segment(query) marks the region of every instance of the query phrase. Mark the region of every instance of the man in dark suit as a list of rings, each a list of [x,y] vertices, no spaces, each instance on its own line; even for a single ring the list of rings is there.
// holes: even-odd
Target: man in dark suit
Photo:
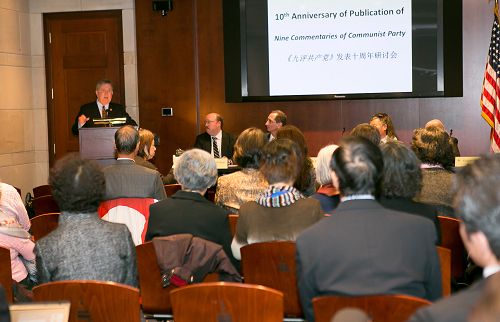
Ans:
[[[442,295],[439,259],[435,248],[436,232],[432,222],[425,218],[384,208],[374,198],[378,195],[383,167],[383,160],[380,148],[363,137],[346,137],[341,142],[340,146],[333,154],[330,166],[334,183],[341,193],[341,202],[331,215],[307,229],[296,240],[297,254],[297,272],[299,292],[306,319],[311,322],[315,320],[311,302],[314,297],[329,294],[352,296],[359,295],[392,294],[405,294],[433,300],[438,298]]]
[[[419,310],[409,321],[414,322],[455,322],[468,321],[469,314],[475,305],[489,280],[500,271],[500,213],[498,209],[500,202],[500,190],[495,188],[500,180],[500,155],[491,155],[463,168],[456,176],[457,192],[455,196],[456,212],[457,217],[462,220],[460,228],[460,235],[471,258],[478,266],[483,267],[483,279],[464,290],[440,301],[435,304]]]
[[[198,149],[192,149],[183,153],[179,159],[174,170],[174,175],[182,186],[182,190],[177,192],[171,197],[150,206],[150,216],[145,240],[150,240],[156,237],[186,233],[220,244],[237,268],[238,263],[231,254],[231,243],[232,239],[229,228],[227,211],[204,198],[204,194],[208,188],[214,185],[217,179],[217,169],[213,157],[205,151]]]
[[[203,133],[197,136],[194,144],[194,148],[198,148],[206,151],[216,158],[227,157],[228,159],[232,159],[236,137],[233,135],[222,130],[223,126],[223,119],[219,113],[208,113],[205,118],[205,126],[206,132]]]
[[[96,102],[92,102],[81,106],[80,110],[72,127],[73,134],[78,135],[78,130],[83,127],[94,127],[93,119],[108,118],[126,118],[126,124],[131,125],[137,125],[137,123],[131,118],[122,105],[111,102],[113,94],[113,86],[110,80],[103,79],[97,82],[96,87],[96,94],[97,98]]]
[[[106,191],[104,199],[108,200],[120,198],[153,198],[159,200],[165,199],[166,195],[160,174],[158,171],[138,165],[134,162],[139,146],[139,135],[137,130],[129,124],[118,129],[115,133],[115,144],[117,155],[116,163],[108,166],[103,169],[106,181]]]
[[[287,116],[283,111],[279,110],[273,110],[269,115],[266,121],[265,125],[268,133],[267,136],[268,141],[273,141],[276,137],[277,132],[283,125],[284,127],[287,123]]]

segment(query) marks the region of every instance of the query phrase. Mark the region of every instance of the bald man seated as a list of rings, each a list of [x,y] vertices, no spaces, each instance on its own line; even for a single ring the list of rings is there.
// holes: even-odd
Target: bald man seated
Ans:
[[[425,126],[425,128],[428,128],[433,127],[438,128],[444,131],[446,131],[445,127],[441,120],[437,119],[433,119],[433,120],[428,121]],[[452,137],[451,134],[453,133],[450,133],[450,144],[452,145],[453,153],[455,157],[459,157],[460,156],[460,152],[458,146],[458,140],[456,137]]]
[[[197,136],[193,147],[201,149],[206,151],[216,158],[228,157],[228,159],[232,159],[236,137],[233,135],[222,130],[223,126],[223,119],[221,115],[217,113],[210,113],[206,115],[204,123],[205,125],[205,132]]]

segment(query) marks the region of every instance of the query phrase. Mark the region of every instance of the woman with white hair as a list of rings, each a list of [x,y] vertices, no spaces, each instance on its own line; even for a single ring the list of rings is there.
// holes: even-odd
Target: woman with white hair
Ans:
[[[231,255],[231,237],[228,220],[228,212],[222,208],[207,200],[204,196],[207,189],[215,184],[217,179],[217,170],[214,158],[207,152],[200,149],[191,149],[183,153],[179,159],[174,170],[174,176],[182,187],[182,190],[176,192],[173,196],[150,206],[150,214],[146,236],[146,240],[151,240],[156,237],[187,233],[213,242],[221,245],[234,264],[238,264]]]
[[[320,185],[319,189],[311,197],[320,201],[322,211],[325,213],[329,213],[336,208],[340,201],[339,191],[333,186],[330,168],[330,163],[333,152],[339,147],[334,144],[323,147],[318,153],[316,161],[316,180]]]

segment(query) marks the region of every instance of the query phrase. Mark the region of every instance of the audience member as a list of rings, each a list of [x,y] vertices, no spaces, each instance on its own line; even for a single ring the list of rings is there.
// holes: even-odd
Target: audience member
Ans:
[[[336,208],[340,201],[340,197],[338,189],[333,186],[332,179],[330,172],[330,163],[333,152],[339,147],[336,145],[328,145],[320,150],[317,157],[315,170],[316,176],[316,180],[320,185],[319,189],[311,197],[320,201],[322,211],[327,214],[329,214]]]
[[[307,321],[315,321],[311,302],[314,297],[329,294],[350,296],[384,294],[405,294],[435,300],[442,295],[440,265],[435,245],[436,231],[431,221],[417,216],[384,208],[374,199],[379,193],[383,167],[383,159],[380,149],[367,139],[356,137],[346,137],[341,142],[340,146],[334,153],[330,164],[334,183],[338,188],[342,197],[341,202],[331,215],[304,231],[297,239],[297,280],[301,301]]]
[[[423,185],[420,193],[415,198],[416,201],[433,204],[442,204],[452,208],[452,183],[454,175],[451,169],[454,163],[454,159],[451,146],[449,143],[449,135],[444,131],[434,127],[429,128],[421,128],[414,131],[411,147],[422,163]]]
[[[426,123],[425,128],[435,127],[440,129],[444,131],[446,131],[445,127],[441,120],[437,119],[433,119]],[[452,146],[453,155],[456,157],[460,157],[460,152],[458,146],[458,139],[454,137],[451,136],[451,130],[450,132],[450,143]]]
[[[296,143],[300,149],[300,153],[299,157],[300,161],[299,173],[295,180],[293,186],[301,192],[304,196],[308,197],[316,192],[315,180],[315,172],[312,160],[308,156],[308,150],[305,138],[302,132],[296,127],[292,125],[287,125],[280,128],[277,132],[277,138],[282,139],[289,139]]]
[[[203,197],[208,188],[214,185],[217,179],[217,168],[214,160],[208,152],[198,149],[193,149],[184,152],[179,159],[174,171],[175,178],[182,185],[182,190],[176,192],[172,197],[150,206],[150,216],[145,240],[150,240],[155,237],[186,233],[220,244],[228,256],[235,262],[231,252],[231,237],[228,220],[228,212]]]
[[[6,216],[0,209],[0,247],[2,247],[10,250],[10,254],[12,278],[15,281],[22,284],[30,289],[36,284],[36,272],[34,248],[35,244],[31,239],[31,235],[13,218]],[[0,190],[0,203],[4,196]]]
[[[194,144],[194,148],[202,149],[206,151],[216,158],[227,157],[229,160],[233,155],[236,138],[234,135],[223,131],[223,119],[221,115],[217,113],[210,113],[206,115],[204,123],[206,132],[202,133],[197,136]]]
[[[106,193],[104,199],[107,200],[121,198],[153,198],[157,200],[162,200],[166,198],[165,190],[159,172],[136,164],[134,160],[137,155],[139,147],[139,135],[137,130],[131,126],[124,126],[115,131],[115,146],[117,154],[117,162],[102,169],[106,179]]]
[[[50,171],[49,182],[53,190],[53,195],[61,211],[58,227],[48,235],[37,241],[35,248],[37,270],[39,283],[63,280],[94,280],[111,281],[126,284],[137,287],[136,255],[133,241],[129,231],[125,225],[108,222],[100,219],[97,213],[97,209],[105,193],[105,178],[98,165],[90,161],[80,159],[78,156],[70,154],[57,161],[55,165]]]
[[[376,127],[373,126],[367,123],[362,123],[360,124],[359,124],[351,130],[350,135],[352,136],[363,137],[369,140],[373,143],[377,145],[381,144],[380,143],[380,134]]]
[[[392,120],[388,114],[384,113],[377,113],[372,116],[369,124],[375,127],[379,131],[380,135],[380,142],[383,143],[390,141],[398,140],[393,124]]]
[[[12,186],[6,183],[0,182],[0,193],[1,197],[0,202],[0,213],[1,211],[5,217],[11,218],[15,220],[15,222],[19,223],[24,230],[29,231],[31,224],[30,220],[25,207],[21,198],[17,190]]]
[[[500,225],[500,214],[499,210],[500,200],[500,190],[494,189],[500,180],[500,157],[496,155],[491,155],[477,161],[463,168],[457,175],[455,179],[456,194],[454,200],[456,216],[462,220],[460,227],[460,234],[470,257],[478,266],[483,267],[483,279],[465,289],[430,306],[420,309],[409,321],[414,322],[458,322],[467,321],[470,313],[488,283],[494,278],[500,278]],[[486,320],[472,320],[476,321],[488,321]]]
[[[283,111],[279,110],[273,110],[269,115],[265,124],[268,133],[267,137],[268,141],[272,141],[272,140],[276,139],[276,135],[278,130],[283,126],[287,124],[287,117],[285,113]]]
[[[255,200],[257,196],[264,192],[269,185],[259,170],[263,147],[266,143],[266,137],[262,130],[253,127],[245,130],[239,136],[234,147],[233,161],[240,166],[242,170],[218,178],[217,187],[215,198],[215,203],[227,209],[233,213],[239,213],[240,206],[246,202]]]
[[[496,322],[500,321],[500,274],[493,274],[487,281],[479,299],[472,310],[468,320],[470,322]]]
[[[383,155],[384,167],[382,181],[382,196],[379,202],[386,208],[418,215],[429,219],[434,222],[437,234],[437,244],[440,244],[441,234],[440,226],[435,207],[431,205],[412,201],[416,194],[421,191],[422,183],[422,174],[419,161],[414,152],[402,143],[397,141],[389,142],[380,146]]]
[[[248,244],[260,242],[279,240],[295,240],[301,231],[323,218],[319,202],[311,198],[305,198],[293,185],[300,167],[301,157],[300,147],[290,139],[278,139],[269,142],[264,148],[263,155],[263,163],[260,170],[270,185],[268,189],[255,201],[245,203],[241,207],[235,235],[231,246],[234,258],[241,259],[240,248]]]
[[[154,158],[156,151],[155,136],[150,130],[140,128],[138,132],[139,132],[139,147],[137,155],[134,159],[135,163],[142,166],[155,170],[159,172],[158,168],[154,164],[149,161]],[[160,172],[163,184],[177,183],[168,176],[173,176],[173,174],[167,174],[167,176],[163,176]]]
[[[113,86],[111,80],[102,79],[97,82],[96,87],[96,91],[97,101],[82,105],[75,119],[75,121],[72,127],[72,131],[74,135],[78,135],[78,130],[83,127],[95,127],[93,119],[108,118],[126,118],[126,124],[134,126],[138,124],[131,118],[122,105],[111,102],[113,95]]]

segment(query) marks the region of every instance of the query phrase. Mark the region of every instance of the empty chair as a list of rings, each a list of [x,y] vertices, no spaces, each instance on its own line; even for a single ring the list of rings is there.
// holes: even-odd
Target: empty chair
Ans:
[[[0,283],[3,287],[5,291],[7,300],[9,303],[13,303],[12,281],[11,258],[10,254],[10,250],[2,247],[0,247]]]
[[[335,313],[345,307],[358,308],[366,312],[371,318],[373,322],[404,322],[420,307],[431,304],[431,302],[424,299],[406,295],[384,295],[362,296],[351,297],[347,296],[330,296],[315,297],[312,302],[316,322],[330,322]]]
[[[156,253],[152,242],[148,242],[136,246],[137,262],[138,276],[139,280],[142,308],[143,312],[154,317],[158,317],[170,315],[171,311],[170,295],[169,293],[173,286],[163,288],[161,284],[161,273],[157,261]]]
[[[295,243],[290,241],[274,241],[272,242],[266,242],[247,245],[241,248],[241,254],[242,256],[241,265],[245,283],[264,285],[283,292],[284,296],[284,308],[285,316],[292,317],[301,317],[303,314],[299,299],[296,278],[295,251]]]
[[[47,196],[35,197],[33,200],[33,206],[35,213],[36,216],[43,214],[60,212],[59,207],[56,202],[52,195],[45,195]]]
[[[449,296],[451,293],[451,251],[448,249],[443,247],[437,246],[437,252],[439,257],[441,272],[442,286],[443,296]]]
[[[52,195],[51,185],[42,185],[33,188],[33,192],[34,198],[50,195]]]
[[[174,193],[182,189],[182,186],[179,184],[168,184],[164,185],[164,186],[167,197],[171,197]]]
[[[171,285],[163,289],[162,282],[162,273],[157,260],[157,254],[153,242],[147,242],[136,247],[138,275],[140,288],[142,308],[144,313],[155,318],[163,318],[171,316],[172,308],[170,298],[170,291],[176,287]],[[207,282],[218,281],[220,277],[219,274],[214,272],[205,276],[202,282]],[[215,263],[219,272],[224,273],[221,269],[225,266],[220,263]],[[198,253],[193,247],[192,254]],[[208,247],[204,247],[203,251],[207,251]],[[176,237],[171,235],[171,238]]]
[[[456,281],[461,279],[464,275],[466,267],[466,253],[464,245],[459,233],[460,220],[453,218],[442,216],[438,216],[439,221],[440,223],[442,239],[441,242],[441,246],[447,248],[451,250],[451,277]]]
[[[59,218],[60,213],[56,212],[57,213],[49,213],[36,216],[31,219],[31,226],[30,230],[33,237],[35,241],[45,236],[57,228],[58,224]]]
[[[216,283],[203,283],[191,285],[172,290],[170,294],[175,322],[197,322],[201,321],[208,322],[228,321],[237,322],[279,322],[283,321],[283,294],[273,289],[259,285],[242,284],[236,283],[214,282]]]
[[[35,301],[71,301],[70,314],[70,322],[84,321],[101,322],[140,322],[139,289],[127,285],[111,282],[91,281],[73,280],[71,281],[60,281],[47,283],[36,286],[33,290]]]

